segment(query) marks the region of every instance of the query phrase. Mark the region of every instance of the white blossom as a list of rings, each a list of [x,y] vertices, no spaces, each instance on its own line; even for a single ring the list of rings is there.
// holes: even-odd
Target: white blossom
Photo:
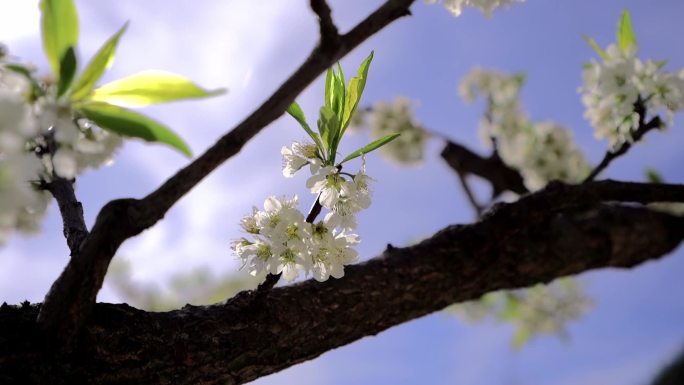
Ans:
[[[310,167],[311,173],[315,173],[321,168],[321,161],[318,157],[318,151],[315,144],[306,142],[293,142],[291,148],[284,146],[281,150],[281,154],[283,157],[283,175],[288,178],[293,177],[296,172],[309,163]]]
[[[634,135],[641,122],[647,122],[652,118],[661,114],[662,128],[671,125],[673,114],[684,107],[684,78],[681,73],[677,74],[664,71],[661,65],[651,60],[643,61],[636,57],[636,46],[624,51],[612,44],[605,51],[606,57],[600,62],[593,60],[588,64],[583,72],[583,84],[580,88],[583,103],[586,109],[584,115],[594,128],[596,138],[608,140],[614,150],[624,143],[634,141]],[[636,107],[638,103],[642,103],[647,115],[641,117]]]
[[[526,0],[443,0],[442,2],[445,8],[451,12],[455,16],[459,16],[462,12],[464,7],[472,7],[477,9],[484,13],[488,17],[490,17],[494,9],[504,6],[508,6],[517,2],[522,2]],[[437,0],[426,0],[426,3],[431,4],[437,3]]]
[[[550,122],[535,123],[530,121],[523,111],[519,96],[524,77],[519,74],[511,75],[492,70],[476,68],[467,75],[458,87],[461,95],[467,102],[473,102],[477,97],[481,97],[487,101],[487,112],[479,125],[480,135],[485,145],[491,145],[495,140],[499,155],[506,164],[520,171],[527,188],[531,190],[542,188],[550,181],[557,180],[568,182],[578,182],[589,173],[589,165],[581,152],[575,145],[570,131]]]
[[[251,238],[245,237],[233,241],[232,246],[233,252],[241,259],[243,267],[252,275],[259,277],[269,274],[280,274],[288,281],[294,280],[301,274],[306,275],[310,274],[316,279],[322,281],[332,277],[338,278],[344,275],[344,266],[354,262],[359,254],[352,248],[358,243],[358,235],[347,233],[344,228],[338,229],[337,224],[327,218],[315,224],[306,222],[303,214],[297,209],[298,197],[288,198],[271,196],[264,201],[263,210],[253,208],[252,213],[241,220],[240,225]]]

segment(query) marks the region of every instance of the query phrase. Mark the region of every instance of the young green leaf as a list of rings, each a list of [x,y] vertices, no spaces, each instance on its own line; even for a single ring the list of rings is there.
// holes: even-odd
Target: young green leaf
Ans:
[[[85,103],[76,105],[77,110],[81,112],[85,117],[91,120],[101,128],[114,132],[123,136],[140,138],[150,142],[161,142],[177,149],[187,156],[192,158],[192,152],[186,143],[177,135],[166,126],[150,118],[136,112],[114,105],[102,102],[87,102]]]
[[[344,107],[345,95],[346,94],[345,85],[342,74],[338,72],[339,73],[334,73],[333,82],[334,91],[333,96],[332,105],[332,109],[338,116],[342,116]]]
[[[72,0],[40,0],[42,42],[46,56],[55,76],[60,75],[60,62],[69,47],[77,47],[79,30],[77,10]]]
[[[325,87],[325,106],[332,108],[333,103],[334,87],[334,75],[332,67],[328,69],[326,74]]]
[[[294,118],[312,139],[318,147],[323,154],[324,148],[321,141],[320,137],[314,132],[311,129],[308,125],[304,114],[300,106],[295,101],[287,108],[287,113]]]
[[[340,136],[338,141],[344,133],[357,107],[364,90],[366,82],[369,67],[375,53],[372,50],[369,55],[361,64],[358,70],[358,74],[350,80],[345,101],[344,114],[340,116],[342,117]]]
[[[68,90],[72,83],[77,70],[77,61],[73,47],[69,47],[65,52],[63,57],[60,61],[60,71],[59,78],[57,86],[57,97],[64,95]]]
[[[330,159],[334,159],[336,149],[333,146],[333,141],[339,130],[339,120],[335,112],[330,108],[324,105],[320,110],[319,118],[317,122],[319,130],[322,140],[328,151],[329,157]]]
[[[636,37],[632,27],[631,18],[630,14],[628,10],[624,10],[620,21],[618,25],[617,34],[617,38],[618,46],[623,53],[626,53],[632,46],[636,47]]]
[[[594,39],[586,35],[581,36],[590,46],[603,60],[607,60],[608,56],[606,52],[602,49]]]
[[[645,172],[647,180],[651,183],[660,184],[664,183],[664,179],[658,171],[652,168],[648,168]]]
[[[94,90],[89,100],[104,102],[126,107],[140,107],[153,104],[169,102],[187,99],[211,97],[225,93],[226,89],[219,89],[210,91],[201,88],[189,80],[179,75],[157,70],[148,70],[106,84]]]
[[[78,101],[88,96],[98,81],[104,73],[111,65],[113,61],[115,52],[120,38],[126,30],[128,26],[128,21],[111,37],[107,41],[97,52],[90,61],[74,85],[71,97],[72,101]]]
[[[353,152],[344,158],[340,164],[344,163],[348,161],[370,152],[388,143],[397,138],[401,134],[397,133],[387,135],[379,139],[374,141],[363,147]]]

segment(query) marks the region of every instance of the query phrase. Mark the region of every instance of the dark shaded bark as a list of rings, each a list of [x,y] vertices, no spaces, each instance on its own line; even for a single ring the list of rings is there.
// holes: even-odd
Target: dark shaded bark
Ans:
[[[88,234],[88,230],[84,218],[83,207],[80,201],[76,197],[73,184],[74,182],[58,176],[54,176],[54,180],[50,182],[45,182],[41,187],[50,192],[57,201],[63,223],[63,232],[72,256],[78,252],[81,244]]]
[[[684,219],[644,208],[597,204],[578,204],[584,186],[556,186],[549,191],[526,197],[513,204],[501,205],[477,224],[449,226],[419,244],[404,248],[389,248],[380,256],[365,263],[347,267],[345,278],[321,283],[311,280],[287,287],[275,288],[256,301],[254,292],[244,292],[222,305],[191,307],[164,313],[148,313],[125,305],[97,304],[71,354],[59,356],[44,348],[42,336],[34,321],[40,306],[3,306],[0,310],[0,384],[36,383],[71,384],[86,381],[93,384],[155,383],[164,384],[239,384],[269,374],[318,356],[327,351],[443,308],[451,304],[474,299],[490,291],[523,287],[596,268],[615,267],[628,268],[670,253],[684,238]],[[560,201],[556,193],[564,190],[570,198]]]
[[[454,171],[460,175],[466,175],[471,174],[482,178],[490,183],[492,187],[493,198],[505,191],[510,191],[520,194],[526,194],[528,191],[524,184],[523,179],[519,172],[504,164],[500,157],[496,154],[486,158],[479,155],[459,144],[448,140],[447,144],[441,152],[441,156]]]

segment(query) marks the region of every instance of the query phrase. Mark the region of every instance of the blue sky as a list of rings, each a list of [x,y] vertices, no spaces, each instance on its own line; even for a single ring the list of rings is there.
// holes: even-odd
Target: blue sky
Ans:
[[[487,18],[470,9],[457,19],[441,7],[415,3],[412,17],[398,21],[362,45],[342,61],[343,68],[355,68],[371,49],[376,52],[364,98],[367,104],[404,95],[419,103],[415,116],[426,126],[481,151],[476,129],[483,106],[463,104],[455,91],[459,80],[475,65],[528,73],[522,100],[533,121],[552,120],[571,128],[579,145],[593,162],[600,160],[607,143],[594,140],[577,93],[582,63],[594,55],[580,37],[589,34],[603,46],[613,41],[616,22],[623,8],[631,9],[642,58],[669,59],[668,69],[684,68],[684,54],[676,37],[684,36],[684,1],[530,0]],[[489,322],[471,326],[440,312],[327,353],[317,359],[259,380],[258,384],[426,383],[433,384],[644,384],[684,343],[684,305],[677,294],[683,292],[684,249],[630,271],[602,270],[580,276],[596,303],[592,312],[569,327],[570,339],[539,337],[517,352],[510,349],[511,328]],[[121,42],[116,62],[104,80],[111,80],[145,69],[156,68],[183,74],[210,88],[227,86],[229,93],[217,99],[149,108],[146,112],[167,123],[189,141],[196,155],[251,112],[302,62],[317,40],[317,25],[304,0],[208,0],[204,2],[119,0],[78,3],[82,26],[80,55],[88,57],[128,19],[132,23]],[[279,147],[305,136],[290,119],[283,117],[260,133],[244,149],[178,203],[160,224],[124,244],[118,256],[132,262],[134,280],[163,285],[171,274],[206,265],[218,274],[238,268],[228,249],[229,241],[239,235],[238,219],[267,196],[297,193],[305,206],[313,199],[304,186],[304,177],[282,178]],[[472,214],[455,178],[438,156],[441,144],[431,141],[426,162],[420,167],[398,168],[371,154],[368,159],[368,173],[376,179],[373,207],[360,215],[361,256],[372,257],[388,243],[400,245],[428,235],[449,224],[472,222]],[[117,197],[142,197],[188,161],[169,148],[130,141],[111,166],[83,175],[77,186],[90,225],[102,204]],[[0,252],[0,300],[15,303],[23,300],[40,301],[67,261],[68,251],[61,235],[61,222],[53,205],[39,236],[16,236]],[[683,127],[681,113],[668,133],[654,133],[608,170],[606,177],[642,181],[645,167],[655,167],[671,182],[684,180]],[[8,44],[12,53],[47,69],[40,49],[36,1],[0,0],[0,40]],[[346,30],[382,2],[378,1],[338,1],[330,1],[340,29]],[[311,117],[322,99],[322,78],[297,98]],[[105,283],[99,301],[118,302],[123,300]],[[348,137],[347,151],[368,141],[364,135]]]

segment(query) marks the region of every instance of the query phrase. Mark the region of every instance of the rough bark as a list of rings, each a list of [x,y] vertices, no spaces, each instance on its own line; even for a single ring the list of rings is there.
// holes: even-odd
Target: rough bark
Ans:
[[[0,306],[0,384],[63,383],[119,384],[136,383],[181,384],[240,384],[318,356],[327,351],[462,301],[471,300],[494,290],[523,287],[596,268],[613,267],[628,268],[671,252],[684,238],[684,219],[644,208],[600,204],[582,205],[574,197],[560,202],[556,193],[567,189],[556,187],[547,192],[523,198],[517,203],[500,206],[477,224],[449,226],[419,244],[404,248],[389,247],[382,255],[365,263],[348,267],[344,278],[320,283],[312,280],[272,290],[256,301],[254,292],[242,292],[225,304],[201,307],[187,306],[180,310],[163,313],[148,313],[125,305],[97,304],[72,353],[58,356],[44,346],[42,336],[34,322],[40,305]],[[583,186],[573,186],[569,189],[581,190]]]
[[[492,187],[492,194],[494,198],[505,191],[510,191],[520,194],[526,194],[528,191],[524,184],[523,179],[519,172],[505,165],[498,155],[495,154],[486,158],[479,155],[462,145],[452,141],[448,141],[441,153],[442,157],[453,170],[458,174],[470,174],[478,176],[489,182]]]

